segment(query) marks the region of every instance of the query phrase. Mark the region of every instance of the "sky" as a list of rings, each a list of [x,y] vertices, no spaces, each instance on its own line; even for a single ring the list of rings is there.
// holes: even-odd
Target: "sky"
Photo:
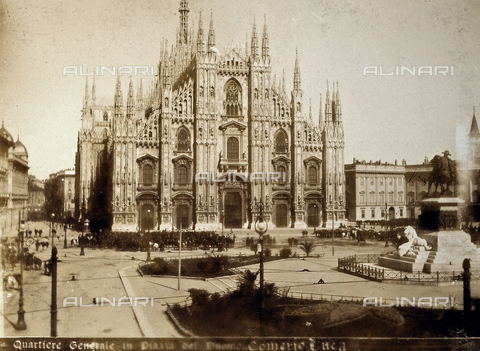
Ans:
[[[389,162],[405,159],[408,164],[420,163],[448,149],[454,159],[463,159],[465,155],[465,139],[471,123],[474,107],[480,108],[480,2],[475,0],[454,1],[332,0],[190,0],[189,27],[197,32],[200,11],[205,32],[212,17],[216,35],[216,46],[222,53],[231,45],[244,45],[250,42],[254,20],[260,37],[266,20],[269,38],[272,72],[279,78],[285,74],[287,93],[292,89],[296,49],[300,66],[305,106],[311,101],[313,118],[317,121],[321,93],[325,101],[327,83],[338,82],[341,97],[345,137],[345,163],[351,163],[353,159]],[[47,179],[49,174],[74,167],[76,149],[86,77],[72,74],[64,75],[64,67],[74,66],[88,73],[98,66],[157,65],[162,38],[174,43],[179,23],[179,0],[96,1],[74,0],[0,0],[0,116],[6,129],[28,149],[30,173],[41,179]],[[103,97],[113,101],[116,77],[107,73],[96,77],[97,99]],[[448,66],[447,75],[434,74],[435,66]],[[415,74],[396,72],[397,65],[416,70]],[[127,91],[129,77],[125,75],[121,78],[124,95]],[[154,77],[148,76],[142,79],[144,86]],[[424,75],[418,72],[419,66],[426,66]],[[133,77],[135,85],[139,84],[139,76]]]

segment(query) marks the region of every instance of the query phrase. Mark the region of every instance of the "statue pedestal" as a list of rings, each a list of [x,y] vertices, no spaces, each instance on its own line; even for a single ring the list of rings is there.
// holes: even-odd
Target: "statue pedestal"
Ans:
[[[423,271],[425,264],[426,263],[430,253],[430,251],[415,251],[414,254],[410,254],[402,256],[399,256],[394,254],[390,254],[386,256],[381,256],[378,260],[378,264],[383,267],[402,271],[409,272]]]
[[[428,228],[434,230],[430,233],[422,236],[432,248],[432,251],[414,251],[414,254],[402,256],[390,255],[379,258],[379,265],[384,267],[408,272],[421,271],[428,273],[439,271],[463,271],[462,263],[465,258],[470,258],[472,267],[480,267],[480,251],[471,241],[470,235],[459,229],[459,206],[465,202],[461,199],[449,197],[438,197],[421,200],[420,203],[422,209],[421,224],[424,228]]]
[[[471,258],[471,267],[480,267],[480,251],[473,242],[472,244],[470,235],[460,230],[451,230],[449,231],[440,231],[424,235],[423,238],[427,241],[429,245],[433,247],[425,264],[424,269],[425,273],[431,273],[437,271],[463,271],[462,263],[465,258]]]

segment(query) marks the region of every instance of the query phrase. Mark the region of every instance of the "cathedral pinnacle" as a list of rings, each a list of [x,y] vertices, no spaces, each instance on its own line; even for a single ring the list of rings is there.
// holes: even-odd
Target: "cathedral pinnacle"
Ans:
[[[339,85],[338,80],[337,82],[337,86],[336,95],[335,100],[336,98],[336,109],[337,115],[336,120],[337,122],[341,122],[342,118],[341,104],[340,100]]]
[[[205,51],[204,40],[204,36],[202,18],[202,14],[200,11],[199,24],[197,39],[197,52],[200,53],[204,53]]]
[[[257,58],[259,56],[258,47],[258,41],[256,29],[256,22],[254,17],[253,30],[252,29],[251,47],[251,53],[253,58]]]
[[[323,128],[323,120],[322,103],[322,95],[320,92],[320,98],[319,115],[319,120],[318,122],[320,130],[324,129]]]
[[[92,93],[92,99],[94,103],[96,100],[96,90],[95,75],[93,77]]]
[[[208,52],[212,52],[214,51],[213,48],[215,48],[215,34],[213,24],[213,15],[211,12],[209,29],[208,40]]]
[[[298,60],[298,51],[296,48],[296,56],[294,74],[294,91],[299,91],[301,88],[301,81],[300,70]]]
[[[332,122],[332,103],[330,99],[330,96],[329,83],[327,79],[327,89],[325,107],[325,123]]]
[[[88,76],[86,76],[85,94],[84,101],[85,99],[85,104],[88,104],[89,96],[89,91],[88,80]]]
[[[121,89],[121,87],[120,76],[117,76],[117,80],[115,94],[115,107],[119,106],[123,106],[123,95]]]
[[[189,11],[188,2],[187,0],[182,0],[180,3],[180,9],[179,7],[180,17],[180,35],[179,42],[184,44],[188,44],[188,15]]]
[[[268,37],[266,19],[266,14],[265,16],[264,25],[262,41],[262,56],[265,61],[269,56],[269,41]]]
[[[309,121],[311,122],[313,121],[312,116],[312,108],[311,97],[309,100]]]

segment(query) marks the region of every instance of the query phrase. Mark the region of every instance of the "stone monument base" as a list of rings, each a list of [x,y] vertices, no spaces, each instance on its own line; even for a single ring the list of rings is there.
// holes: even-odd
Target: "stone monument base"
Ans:
[[[462,265],[464,258],[469,258],[471,261],[471,267],[480,267],[480,251],[475,244],[471,242],[471,236],[463,231],[461,230],[447,230],[427,234],[422,237],[433,247],[425,264],[424,269],[425,273],[430,273],[438,271],[463,271]]]
[[[381,256],[378,260],[378,264],[383,267],[406,272],[410,272],[423,271],[426,262],[429,256],[430,251],[423,251],[414,251],[414,254],[408,254],[403,256],[399,256],[394,254],[390,254],[386,256]]]

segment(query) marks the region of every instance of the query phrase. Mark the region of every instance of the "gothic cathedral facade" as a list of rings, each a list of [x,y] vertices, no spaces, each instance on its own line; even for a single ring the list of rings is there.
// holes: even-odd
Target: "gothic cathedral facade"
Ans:
[[[266,23],[260,40],[254,23],[249,48],[234,48],[224,51],[217,49],[213,21],[211,17],[208,32],[204,32],[201,15],[196,36],[188,29],[189,1],[180,1],[180,27],[175,45],[169,50],[164,39],[155,84],[144,91],[142,84],[134,91],[131,78],[125,102],[119,78],[116,85],[113,104],[100,103],[96,98],[94,81],[91,91],[87,81],[76,163],[77,179],[77,208],[81,210],[78,216],[85,218],[91,209],[89,200],[94,194],[94,182],[102,168],[107,171],[113,231],[189,229],[251,228],[262,204],[270,228],[281,227],[302,228],[323,226],[333,222],[337,225],[345,220],[344,134],[338,82],[330,95],[328,83],[324,108],[321,95],[318,121],[313,122],[311,109],[305,108],[298,57],[295,62],[293,89],[288,96],[285,90],[285,79],[277,81],[270,65],[269,41]]]

